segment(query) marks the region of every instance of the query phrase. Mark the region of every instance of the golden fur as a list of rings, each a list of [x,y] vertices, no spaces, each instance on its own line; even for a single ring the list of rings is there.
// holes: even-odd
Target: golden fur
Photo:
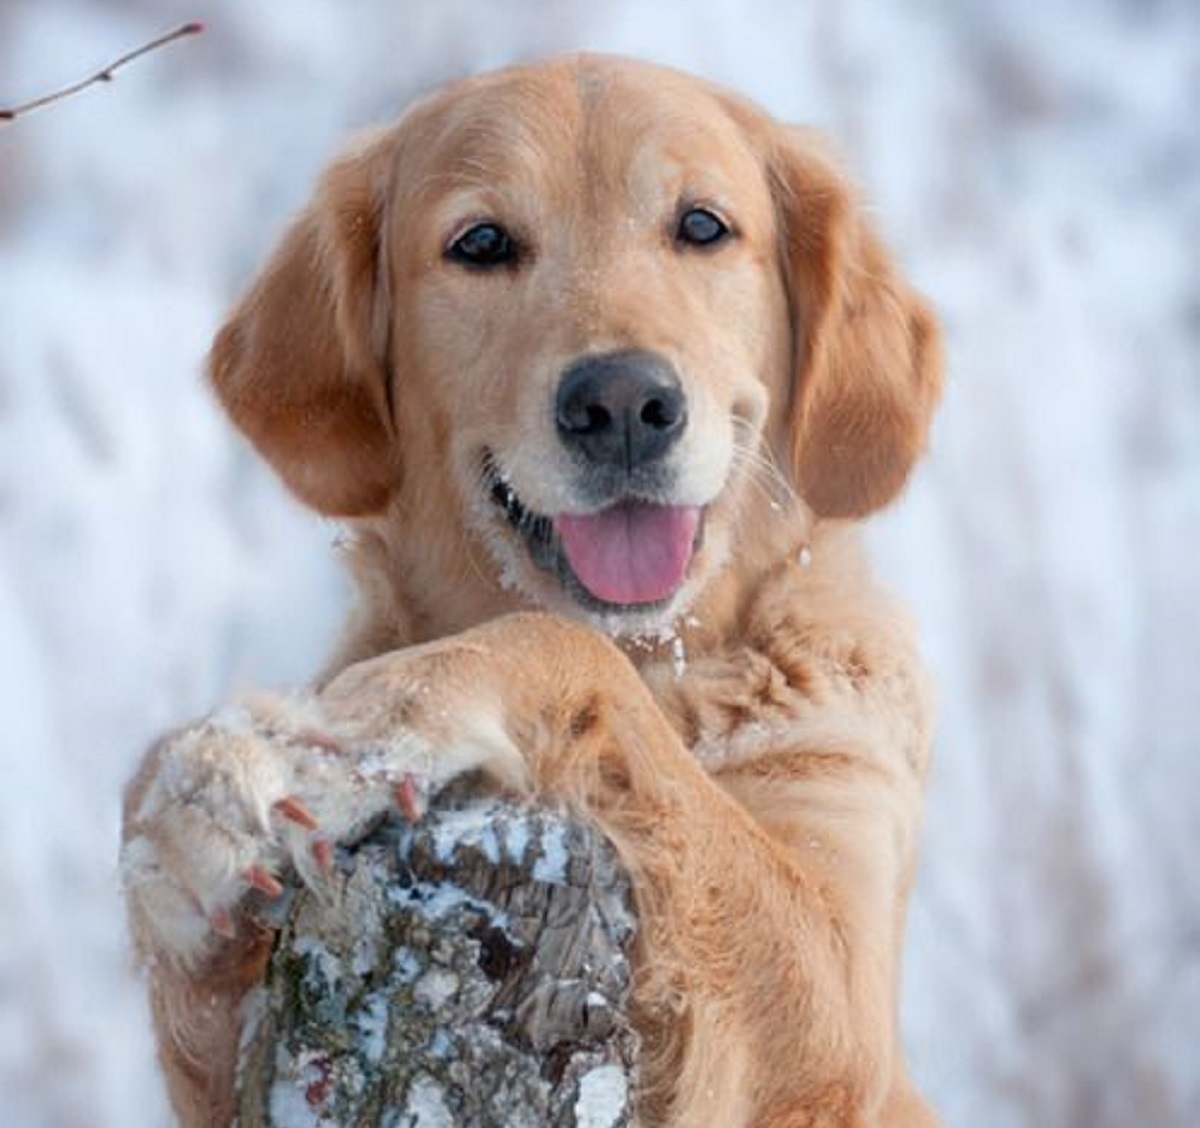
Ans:
[[[236,913],[249,865],[310,867],[307,831],[279,815],[279,800],[297,796],[327,834],[347,837],[387,799],[380,788],[352,788],[341,765],[360,747],[387,747],[395,768],[434,784],[481,765],[503,783],[592,819],[614,842],[633,878],[640,919],[636,1012],[646,1048],[639,1116],[645,1126],[928,1125],[933,1117],[906,1080],[896,1018],[904,918],[913,876],[930,737],[925,680],[907,621],[873,586],[857,549],[855,522],[898,494],[923,448],[942,379],[936,326],[871,231],[844,179],[814,140],[725,92],[675,71],[584,55],[510,70],[446,87],[339,158],[215,341],[211,379],[230,416],[302,501],[347,524],[361,599],[344,646],[312,696],[255,703],[166,737],[149,755],[127,794],[124,862],[134,937],[147,961],[162,1058],[177,1112],[187,1126],[228,1124],[240,999],[261,973],[271,938]],[[671,459],[679,499],[703,507],[704,531],[681,587],[667,602],[639,608],[596,607],[533,561],[489,493],[487,461],[536,513],[557,514],[577,503],[576,469],[555,438],[551,403],[562,371],[578,358],[635,347],[668,358],[688,399],[688,427]],[[504,222],[527,248],[516,267],[479,272],[445,259],[448,242],[481,218]],[[697,202],[722,212],[735,234],[713,250],[679,246],[671,234],[680,208]]]

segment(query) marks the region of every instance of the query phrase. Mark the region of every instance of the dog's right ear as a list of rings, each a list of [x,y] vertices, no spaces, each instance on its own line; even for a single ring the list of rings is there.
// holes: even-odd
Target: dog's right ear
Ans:
[[[399,481],[398,453],[390,407],[389,326],[392,312],[381,248],[381,222],[391,154],[389,134],[376,134],[339,159],[323,175],[313,200],[286,233],[272,257],[218,333],[209,360],[209,377],[227,412],[300,500],[330,516],[360,516],[383,510]]]
[[[932,415],[942,389],[942,355],[937,323],[925,303],[906,282],[866,218],[844,178],[809,135],[797,130],[775,125],[769,162],[780,215],[784,266],[793,305],[796,355],[791,393],[791,456],[798,491],[816,515],[831,518],[860,518],[889,502],[900,492],[926,446]]]

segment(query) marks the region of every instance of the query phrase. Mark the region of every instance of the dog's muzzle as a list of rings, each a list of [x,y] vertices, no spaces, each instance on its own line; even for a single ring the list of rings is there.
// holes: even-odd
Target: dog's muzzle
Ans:
[[[614,609],[666,604],[684,584],[702,535],[703,508],[674,502],[676,472],[669,455],[688,426],[687,400],[673,367],[661,357],[643,350],[628,350],[586,357],[569,366],[562,375],[554,403],[558,436],[574,462],[579,509],[550,515],[538,514],[528,509],[488,452],[483,459],[491,498],[522,537],[536,565],[556,572],[568,590],[586,605]]]
[[[697,508],[669,504],[673,474],[666,459],[688,425],[687,401],[674,368],[663,358],[646,350],[627,350],[585,357],[568,367],[560,380],[555,403],[558,436],[577,464],[587,492],[600,508],[583,514],[560,513],[554,521],[571,572],[591,596],[608,604],[635,605],[659,602],[671,596],[685,578],[698,535],[700,512]]]

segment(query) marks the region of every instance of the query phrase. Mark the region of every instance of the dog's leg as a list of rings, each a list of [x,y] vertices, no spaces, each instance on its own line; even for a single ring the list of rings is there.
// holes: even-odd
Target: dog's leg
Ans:
[[[423,784],[443,781],[459,771],[451,750],[434,763],[410,740],[392,740],[385,750],[349,746],[328,729],[317,698],[258,698],[162,739],[151,751],[126,792],[122,865],[133,938],[147,973],[160,1054],[174,1106],[185,1128],[223,1128],[230,1123],[242,1004],[246,991],[261,979],[274,933],[243,911],[250,896],[271,900],[283,894],[282,872],[296,872],[308,883],[319,887],[332,860],[332,843],[353,840],[393,804],[410,816],[416,813],[412,771],[421,770]]]
[[[538,799],[562,804],[598,825],[614,842],[633,878],[639,913],[638,1021],[644,1037],[646,1123],[748,1125],[800,1124],[863,1125],[880,1123],[893,1078],[894,917],[904,891],[886,887],[891,874],[860,869],[861,852],[826,850],[811,868],[788,834],[773,834],[697,763],[637,672],[611,643],[584,628],[545,616],[525,615],[502,619],[428,647],[386,655],[350,668],[327,686],[321,703],[340,731],[365,744],[381,743],[406,730],[434,748],[472,746],[477,754],[510,763],[518,751]],[[813,815],[837,840],[838,811]],[[864,824],[856,812],[846,812],[853,834]]]

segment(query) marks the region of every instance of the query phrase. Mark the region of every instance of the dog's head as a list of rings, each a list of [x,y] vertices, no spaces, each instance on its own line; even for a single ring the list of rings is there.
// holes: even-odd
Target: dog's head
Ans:
[[[585,56],[520,68],[450,86],[333,164],[311,203],[216,339],[211,377],[230,414],[301,499],[328,515],[389,523],[416,549],[433,540],[473,555],[477,582],[511,586],[543,607],[584,614],[618,631],[672,619],[712,580],[753,521],[796,520],[787,506],[751,504],[765,466],[775,467],[812,516],[862,517],[898,494],[922,448],[941,379],[933,319],[895,271],[837,171],[810,140],[708,84],[645,64]]]

